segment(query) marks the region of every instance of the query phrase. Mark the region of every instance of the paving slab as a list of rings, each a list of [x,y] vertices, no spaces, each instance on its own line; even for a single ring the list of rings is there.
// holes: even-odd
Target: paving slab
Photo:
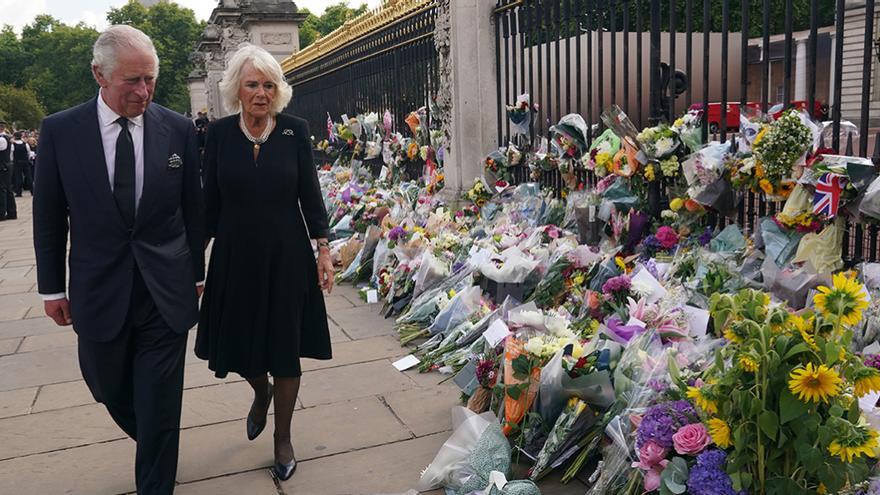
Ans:
[[[74,381],[45,385],[40,388],[32,412],[36,413],[41,412],[85,405],[94,404],[95,400],[83,379]]]
[[[336,310],[352,308],[354,306],[348,299],[341,295],[335,295],[325,295],[324,300],[327,311],[331,312]]]
[[[70,331],[71,327],[63,327],[56,324],[50,318],[34,318],[0,323],[0,339],[57,333],[62,333]]]
[[[224,476],[207,480],[178,485],[175,490],[175,495],[278,495],[276,487],[267,468],[258,470]]]
[[[35,266],[35,259],[22,259],[20,260],[13,260],[7,261],[3,264],[3,268],[10,268],[31,266]],[[0,262],[4,262],[1,259]]]
[[[378,313],[378,307],[371,306],[366,308],[356,307],[348,309],[338,310],[329,314],[330,318],[343,329],[348,336],[355,340],[383,335],[394,335],[393,319],[386,319]]]
[[[334,344],[342,342],[348,342],[352,340],[340,327],[333,322],[333,320],[328,318],[328,325],[330,336],[331,344]]]
[[[35,386],[34,388],[19,389],[10,391],[0,392],[0,418],[4,418],[28,414],[30,411],[38,390]],[[0,428],[4,428],[2,425]]]
[[[50,334],[46,334],[26,337],[18,352],[30,352],[71,347],[77,346],[77,336],[69,326],[66,331]]]
[[[16,294],[23,293],[36,293],[36,284],[30,281],[23,281],[19,283],[0,284],[0,295]]]
[[[327,495],[354,495],[384,493],[394,493],[401,494],[414,487],[418,481],[422,470],[431,462],[439,449],[448,437],[448,432],[433,435],[330,457],[313,461],[304,460],[290,480],[281,483],[285,493],[292,494]]]
[[[12,307],[10,308],[0,308],[0,322],[6,321],[17,320],[23,319],[26,315],[30,309],[30,307]]]
[[[13,338],[5,339],[0,340],[0,356],[4,356],[6,355],[15,353],[19,348],[24,338],[20,337]]]
[[[389,336],[382,336],[355,341],[350,341],[337,343],[332,345],[333,359],[329,360],[302,359],[301,363],[303,371],[310,371],[327,368],[336,367],[402,356],[409,352],[406,348],[402,347],[397,339]]]
[[[196,359],[196,361],[185,365],[184,372],[184,389],[211,386],[224,383],[241,382],[245,380],[237,374],[233,373],[228,374],[225,378],[221,379],[216,377],[214,372],[209,369],[206,361]]]
[[[126,439],[43,454],[16,458],[0,462],[0,483],[3,493],[16,494],[112,495],[131,492],[135,489],[134,472],[135,442]]]
[[[417,436],[424,436],[452,429],[450,408],[459,403],[460,391],[454,384],[449,383],[444,385],[428,388],[417,388],[409,390],[385,394],[384,399],[401,421]]]
[[[185,428],[246,418],[253,399],[253,391],[247,382],[242,381],[233,383],[221,383],[216,385],[190,389],[184,392],[181,420],[181,427]]]
[[[71,381],[81,378],[77,357],[76,348],[64,348],[44,351],[13,354],[0,358],[0,391]]]
[[[20,279],[26,277],[33,268],[33,266],[21,266],[23,267],[0,268],[0,279],[5,281],[9,280]],[[25,248],[16,248],[18,249],[9,250],[8,252],[16,252]]]
[[[293,415],[293,443],[298,460],[307,460],[410,438],[410,434],[378,399],[371,397],[336,404],[300,410]],[[181,434],[181,450],[178,481],[186,482],[271,466],[273,459],[272,424],[268,425],[266,431],[252,443],[246,439],[244,420],[235,421],[183,430]]]
[[[0,460],[81,446],[123,438],[125,434],[112,420],[103,405],[99,404],[88,405],[3,419],[3,426],[0,430]]]
[[[38,305],[42,308],[42,301],[39,295],[35,293],[22,292],[13,294],[0,295],[0,308],[6,309],[7,308],[16,308],[29,307]]]
[[[353,398],[377,395],[413,388],[413,382],[395,369],[387,360],[358,364],[338,368],[331,368],[304,373],[299,396],[303,404],[307,408],[315,405],[332,403]]]

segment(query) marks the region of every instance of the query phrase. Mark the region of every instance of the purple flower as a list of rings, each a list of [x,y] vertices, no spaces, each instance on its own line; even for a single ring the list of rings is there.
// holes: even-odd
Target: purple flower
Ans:
[[[611,316],[605,323],[607,327],[619,343],[624,344],[628,342],[636,335],[645,331],[643,327],[636,325],[624,325],[620,319],[616,316]]]
[[[661,250],[663,247],[661,243],[657,237],[653,234],[646,237],[643,242],[644,247],[650,252],[655,252]]]
[[[698,241],[701,246],[705,246],[709,244],[712,238],[712,234],[711,230],[707,228],[698,238]]]
[[[720,450],[715,449],[705,451],[697,456],[697,463],[690,471],[687,483],[688,493],[692,495],[737,495],[737,492],[733,489],[731,480],[728,474],[723,469],[726,458],[726,453]]]
[[[390,241],[396,241],[405,235],[405,230],[400,226],[396,226],[388,232],[387,236]]]
[[[652,257],[648,259],[643,261],[643,265],[648,272],[658,280],[661,278],[659,274],[658,268],[656,262]]]
[[[863,356],[864,362],[865,365],[880,370],[880,355],[876,354],[868,354]]]
[[[630,277],[624,274],[619,276],[613,277],[607,280],[602,287],[602,291],[606,294],[616,294],[620,292],[627,291],[630,289],[631,285]]]
[[[647,384],[649,388],[656,392],[660,393],[664,392],[668,389],[668,385],[664,381],[657,379],[651,379]]]
[[[637,430],[637,447],[643,445],[649,441],[653,441],[658,445],[665,448],[673,448],[672,436],[683,426],[698,422],[696,412],[691,404],[683,400],[662,403],[651,407],[645,413]]]

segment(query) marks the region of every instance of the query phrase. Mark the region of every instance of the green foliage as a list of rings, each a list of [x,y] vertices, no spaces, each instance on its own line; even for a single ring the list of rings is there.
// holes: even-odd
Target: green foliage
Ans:
[[[192,10],[164,0],[148,8],[134,0],[130,0],[129,3],[119,8],[111,8],[107,15],[108,21],[112,24],[128,24],[141,30],[153,39],[160,62],[160,76],[157,82],[154,101],[179,112],[189,110],[190,100],[186,79],[193,66],[189,58],[204,27],[204,23],[198,22]]]
[[[21,87],[24,86],[23,73],[25,67],[29,64],[29,59],[28,55],[25,51],[20,39],[16,35],[11,26],[7,25],[0,31],[0,84],[9,84]]]
[[[9,85],[0,84],[0,118],[8,121],[14,124],[18,128],[37,128],[45,115],[45,110],[38,100],[36,95],[33,90],[19,88]]]
[[[20,73],[19,82],[25,82],[26,86],[34,91],[47,112],[53,113],[83,102],[96,94],[97,87],[90,73],[91,49],[98,35],[96,30],[81,23],[75,26],[69,26],[48,15],[38,15],[33,23],[23,28],[20,43],[27,65]]]
[[[350,8],[347,1],[341,1],[338,3],[327,7],[321,16],[317,16],[311,13],[306,9],[301,10],[302,13],[308,13],[309,16],[300,28],[300,48],[302,49],[313,43],[317,39],[328,34],[344,24],[347,21],[355,18],[368,10],[367,4],[363,3],[357,8]]]

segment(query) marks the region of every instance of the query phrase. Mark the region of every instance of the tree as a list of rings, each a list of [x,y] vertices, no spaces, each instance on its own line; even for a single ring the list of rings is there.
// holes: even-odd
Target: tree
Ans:
[[[192,10],[164,0],[150,7],[146,7],[134,0],[130,0],[129,3],[117,9],[113,8],[107,14],[108,21],[112,24],[128,24],[141,30],[153,39],[160,62],[160,72],[153,100],[176,111],[183,112],[190,108],[190,98],[186,79],[193,67],[188,58],[194,49],[200,34],[204,28],[204,24],[197,21]]]
[[[25,87],[33,90],[42,104],[50,114],[80,103],[95,96],[97,87],[90,73],[90,64],[92,56],[92,47],[99,34],[96,30],[82,23],[72,27],[64,24],[48,15],[38,15],[33,23],[23,28],[21,42],[29,65],[22,71],[20,80],[26,81]]]
[[[368,10],[367,4],[363,3],[356,9],[349,8],[347,1],[341,1],[338,3],[327,7],[321,16],[316,16],[305,9],[300,10],[303,14],[308,12],[309,16],[300,28],[300,49],[304,48],[313,43],[316,39],[326,35],[343,25],[346,21],[356,18]]]
[[[22,44],[10,25],[5,25],[0,32],[0,84],[10,84],[23,87],[24,83],[22,77],[25,69],[29,63],[29,57]]]
[[[37,128],[45,115],[45,110],[38,100],[36,94],[33,90],[17,88],[13,86],[4,84],[0,84],[0,118],[10,122],[16,127],[21,128]]]

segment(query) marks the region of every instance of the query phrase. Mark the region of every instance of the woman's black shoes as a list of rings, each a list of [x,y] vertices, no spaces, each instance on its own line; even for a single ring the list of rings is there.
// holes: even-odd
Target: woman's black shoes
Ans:
[[[273,468],[275,474],[281,481],[285,481],[289,479],[294,473],[296,469],[297,465],[297,461],[294,459],[289,462],[290,463],[283,464],[276,461],[276,462]]]
[[[265,412],[259,420],[253,417],[253,412],[258,399],[256,396],[254,402],[248,415],[246,423],[247,435],[248,440],[252,441],[257,438],[264,429],[267,423],[267,418],[268,412],[273,396],[273,385],[269,382],[268,391],[268,402],[266,405]]]

